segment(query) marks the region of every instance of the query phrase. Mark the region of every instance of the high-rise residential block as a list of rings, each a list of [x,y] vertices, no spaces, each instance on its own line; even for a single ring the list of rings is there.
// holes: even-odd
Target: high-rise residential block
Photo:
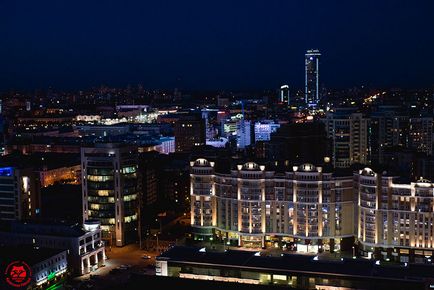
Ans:
[[[351,108],[347,109],[338,109],[334,112],[328,112],[322,121],[326,124],[327,137],[332,141],[332,157],[334,166],[344,168],[356,163],[367,164],[369,160],[368,131],[369,119],[361,113],[357,113]]]
[[[191,151],[194,147],[198,146],[202,146],[206,144],[206,126],[205,121],[200,114],[195,115],[187,115],[180,117],[176,123],[174,128],[175,142],[176,152]]]

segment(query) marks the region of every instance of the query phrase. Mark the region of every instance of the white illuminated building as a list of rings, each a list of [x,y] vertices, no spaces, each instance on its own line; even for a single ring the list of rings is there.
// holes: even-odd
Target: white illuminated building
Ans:
[[[370,256],[377,251],[385,258],[391,258],[395,257],[402,262],[409,262],[409,256],[414,256],[415,262],[422,262],[426,259],[431,259],[434,248],[433,234],[434,230],[434,184],[430,181],[422,179],[418,181],[404,184],[396,182],[396,177],[378,173],[368,167],[354,175],[358,185],[356,188],[358,209],[357,216],[357,231],[356,235],[362,247],[362,254]]]
[[[207,240],[216,239],[231,245],[247,248],[276,247],[295,247],[298,252],[315,252],[339,250],[346,245],[347,250],[351,250],[354,238],[359,246],[361,256],[382,258],[403,262],[413,261],[422,263],[432,259],[434,248],[434,183],[424,179],[409,183],[398,183],[397,178],[383,173],[377,173],[368,168],[355,172],[353,176],[338,177],[333,172],[324,172],[323,168],[308,164],[293,167],[292,171],[277,173],[253,162],[238,165],[228,173],[220,173],[215,171],[214,163],[202,158],[191,163],[191,223],[194,237],[198,240]]]
[[[289,105],[290,101],[290,95],[289,86],[287,85],[282,85],[280,88],[280,100],[279,100],[281,103]]]
[[[237,123],[237,148],[242,149],[246,148],[247,146],[251,145],[251,122],[243,119],[238,122]]]
[[[191,163],[191,222],[194,234],[197,239],[205,239],[216,238],[237,246],[258,248],[266,246],[272,246],[276,243],[292,244],[297,246],[297,250],[301,252],[317,252],[321,250],[339,249],[342,239],[353,238],[353,219],[354,211],[352,184],[352,177],[341,178],[322,171],[322,168],[307,164],[293,168],[292,172],[278,173],[267,171],[265,167],[252,162],[238,165],[236,170],[231,170],[230,174],[226,174],[215,172],[213,162],[209,162],[205,159],[199,159]]]
[[[255,140],[255,142],[262,141],[269,141],[270,139],[271,133],[272,133],[276,132],[279,127],[280,129],[280,124],[273,122],[275,121],[269,120],[263,120],[265,121],[256,122],[254,126]]]
[[[228,139],[223,137],[219,137],[221,138],[213,139],[207,139],[205,144],[216,148],[224,148],[228,142]]]
[[[318,49],[312,49],[306,51],[305,58],[305,99],[306,105],[311,106],[316,106],[320,98],[319,91],[319,62],[321,54]]]
[[[100,223],[96,221],[88,221],[82,225],[62,223],[23,222],[15,222],[11,223],[11,228],[7,231],[0,231],[0,240],[7,245],[30,245],[54,249],[62,249],[66,251],[69,256],[64,259],[68,258],[70,268],[75,274],[82,275],[95,270],[103,264],[106,258],[104,244],[101,238],[101,234]]]
[[[156,151],[162,154],[167,154],[174,153],[175,151],[175,138],[173,137],[161,137],[159,140],[160,144],[156,145],[155,148]]]

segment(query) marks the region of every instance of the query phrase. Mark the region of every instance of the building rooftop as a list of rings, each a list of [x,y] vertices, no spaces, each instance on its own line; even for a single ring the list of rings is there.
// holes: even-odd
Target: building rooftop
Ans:
[[[7,166],[21,168],[27,168],[31,167],[37,170],[49,170],[57,168],[74,166],[76,165],[80,165],[80,158],[79,154],[61,153],[34,153],[30,155],[25,155],[18,153],[14,153],[0,157],[0,163],[3,166]]]
[[[81,224],[75,223],[71,223],[60,221],[54,221],[50,222],[38,221],[24,222],[18,221],[4,222],[0,228],[0,231],[4,231],[13,233],[26,234],[34,234],[51,236],[74,237],[80,237],[86,233]]]
[[[19,246],[0,246],[0,255],[1,259],[7,263],[14,261],[20,260],[26,262],[30,266],[32,266],[66,250],[59,249],[55,249],[29,246],[25,245],[21,245]]]
[[[403,279],[412,280],[418,280],[426,278],[432,278],[434,275],[434,266],[411,264],[407,266],[399,265],[377,265],[375,261],[362,259],[352,259],[330,260],[315,259],[314,256],[293,254],[283,254],[279,257],[259,256],[254,252],[250,251],[228,250],[224,252],[205,252],[199,248],[189,247],[173,247],[158,257],[159,260],[167,260],[179,263],[194,264],[203,264],[225,266],[234,266],[238,268],[246,268],[266,270],[275,272],[308,273],[317,273],[323,275],[340,276],[344,275],[362,278],[399,280]]]

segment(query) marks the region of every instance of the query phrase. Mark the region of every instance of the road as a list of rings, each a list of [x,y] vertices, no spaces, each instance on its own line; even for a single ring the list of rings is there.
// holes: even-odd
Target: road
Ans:
[[[106,249],[106,255],[108,258],[105,262],[105,266],[100,268],[89,274],[74,278],[72,284],[75,289],[82,289],[87,284],[91,284],[93,289],[104,289],[109,286],[112,287],[118,284],[121,284],[127,281],[131,273],[141,273],[151,275],[155,275],[155,256],[159,254],[157,252],[153,252],[141,250],[137,244],[132,244],[120,248],[114,247]],[[123,270],[115,269],[122,265],[126,265],[130,268]],[[143,255],[150,255],[151,259],[143,259]]]

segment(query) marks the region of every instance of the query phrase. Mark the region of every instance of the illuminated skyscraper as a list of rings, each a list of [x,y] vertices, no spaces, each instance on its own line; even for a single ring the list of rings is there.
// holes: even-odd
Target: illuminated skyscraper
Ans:
[[[138,199],[137,182],[137,148],[111,143],[98,143],[91,147],[83,147],[81,151],[82,173],[83,213],[83,217],[84,221],[91,220],[100,220],[103,239],[110,241],[110,246],[113,242],[117,246],[123,246],[136,238],[137,208]]]
[[[319,62],[321,54],[318,49],[307,50],[305,57],[305,101],[307,105],[316,105],[320,99],[319,94]]]
[[[280,103],[287,104],[288,106],[290,101],[289,90],[289,86],[287,85],[282,85],[280,88]]]

